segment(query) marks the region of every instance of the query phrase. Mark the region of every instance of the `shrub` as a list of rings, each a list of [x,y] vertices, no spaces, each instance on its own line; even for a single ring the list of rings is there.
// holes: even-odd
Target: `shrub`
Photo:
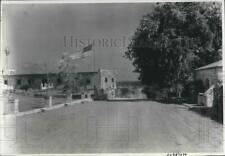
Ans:
[[[129,93],[129,89],[127,88],[121,88],[121,96],[123,97],[128,95]]]
[[[21,90],[25,90],[26,91],[30,88],[28,84],[25,84],[21,86],[20,87]]]
[[[58,98],[66,98],[66,95],[64,94],[56,94],[54,95],[53,96],[53,97]]]
[[[106,100],[107,99],[107,95],[103,93],[101,94],[94,94],[93,99],[96,100]]]
[[[196,81],[191,81],[187,83],[184,87],[184,92],[183,90],[182,96],[188,101],[186,102],[193,103],[197,103],[197,99],[198,93],[203,92],[204,92],[204,88],[203,83],[201,80],[194,80]]]
[[[73,94],[72,97],[72,99],[81,99],[81,95]]]
[[[214,88],[214,97],[212,111],[211,117],[216,120],[222,123],[223,123],[223,87],[218,85]]]
[[[147,98],[152,99],[150,98],[155,99],[156,97],[156,89],[153,88],[155,87],[146,86],[145,88],[144,86],[143,92],[146,94]]]

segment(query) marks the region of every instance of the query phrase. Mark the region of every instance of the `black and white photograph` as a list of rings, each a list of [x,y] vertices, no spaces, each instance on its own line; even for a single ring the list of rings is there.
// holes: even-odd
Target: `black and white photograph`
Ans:
[[[224,4],[223,0],[206,1],[145,1],[141,2],[135,1],[118,2],[110,1],[34,1],[1,1],[1,21],[0,86],[1,122],[0,126],[1,134],[1,155],[22,154],[58,154],[62,155],[69,154],[136,154],[140,155],[147,154],[151,155],[158,154],[168,156],[183,156],[205,154],[212,154],[224,155],[223,94],[224,70],[223,66],[224,36]]]

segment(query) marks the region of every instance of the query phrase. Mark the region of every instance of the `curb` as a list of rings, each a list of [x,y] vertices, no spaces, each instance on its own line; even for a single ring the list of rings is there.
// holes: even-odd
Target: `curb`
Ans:
[[[70,103],[64,103],[56,105],[49,107],[40,108],[28,111],[15,113],[16,116],[18,117],[26,115],[33,114],[41,112],[43,112],[56,109],[59,108],[67,106],[71,106],[75,104],[86,102],[91,102],[94,100],[90,99],[85,99],[83,100],[79,100],[73,101]]]

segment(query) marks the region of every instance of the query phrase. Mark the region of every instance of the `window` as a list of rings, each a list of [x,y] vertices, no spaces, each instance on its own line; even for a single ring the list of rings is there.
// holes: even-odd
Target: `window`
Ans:
[[[210,86],[210,82],[208,78],[205,80],[205,89],[207,90]]]
[[[91,82],[90,79],[86,79],[86,83],[88,86]]]
[[[106,79],[108,78],[105,78],[105,82],[106,84],[108,80]]]
[[[86,93],[85,96],[86,99],[88,97]]]
[[[111,81],[114,82],[114,78],[112,78]]]
[[[7,85],[8,84],[8,80],[4,80],[4,84]]]
[[[30,86],[33,82],[33,80],[32,79],[28,79],[28,83]]]
[[[47,83],[47,79],[42,79],[42,84],[43,84]]]
[[[17,85],[21,85],[21,80],[19,78],[17,81]]]
[[[62,82],[62,81],[59,77],[57,80],[57,84],[61,84]]]

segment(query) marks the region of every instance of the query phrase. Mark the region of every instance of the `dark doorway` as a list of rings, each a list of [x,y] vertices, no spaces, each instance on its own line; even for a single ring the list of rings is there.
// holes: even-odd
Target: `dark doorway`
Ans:
[[[205,81],[205,90],[209,89],[210,85],[210,83],[208,77]]]
[[[47,79],[42,79],[42,84],[47,84]]]

